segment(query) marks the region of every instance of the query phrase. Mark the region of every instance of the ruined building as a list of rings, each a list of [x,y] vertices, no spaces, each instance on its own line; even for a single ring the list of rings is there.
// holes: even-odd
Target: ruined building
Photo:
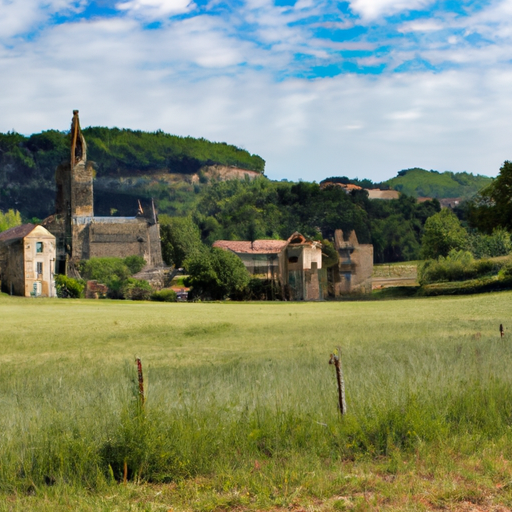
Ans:
[[[334,246],[338,255],[338,264],[328,268],[329,295],[336,297],[354,293],[371,293],[372,289],[373,259],[373,245],[369,244],[359,244],[355,231],[350,232],[348,240],[344,239],[342,230],[335,230]]]
[[[356,234],[352,231],[347,241],[344,239],[342,230],[335,230],[334,246],[338,257],[337,263],[327,269],[322,267],[322,243],[307,239],[297,231],[287,240],[230,241],[226,240],[216,241],[212,246],[232,251],[239,257],[252,276],[278,283],[283,291],[283,296],[290,300],[321,300],[330,297],[338,297],[351,294],[361,294],[372,293],[373,255],[373,244],[359,244]]]
[[[23,224],[0,233],[0,279],[2,291],[9,294],[29,297],[35,296],[56,297],[54,281],[54,269],[56,253],[55,248],[55,237],[43,227],[32,224]]]
[[[159,224],[153,204],[149,211],[144,212],[140,205],[137,215],[133,217],[95,217],[93,207],[93,166],[87,159],[87,146],[80,128],[78,111],[74,110],[72,119],[70,139],[71,144],[70,161],[58,166],[56,173],[56,182],[57,188],[55,213],[41,223],[56,237],[57,254],[56,273],[68,273],[75,276],[78,261],[96,257],[122,257],[137,255],[143,256],[149,267],[156,267],[163,264],[161,252]]]
[[[230,241],[224,240],[216,241],[212,246],[235,252],[241,259],[251,275],[279,283],[283,291],[283,295],[290,300],[323,300],[326,290],[324,274],[322,270],[322,258],[321,243],[307,239],[301,234],[296,232],[287,240]]]

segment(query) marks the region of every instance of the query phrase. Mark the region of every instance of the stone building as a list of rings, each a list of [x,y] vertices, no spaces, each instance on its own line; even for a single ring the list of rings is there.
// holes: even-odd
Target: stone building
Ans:
[[[322,300],[328,296],[335,297],[356,293],[372,293],[373,255],[373,244],[359,244],[356,234],[352,231],[347,241],[344,239],[342,230],[335,230],[334,246],[338,256],[338,263],[327,269],[322,267],[322,244],[308,239],[296,232],[287,240],[228,241],[224,240],[216,241],[213,246],[234,252],[243,262],[249,273],[253,276],[278,282],[283,290],[283,296],[290,300]]]
[[[321,243],[307,239],[301,234],[296,232],[287,240],[228,241],[224,240],[216,241],[213,246],[234,252],[240,257],[251,275],[265,279],[279,282],[283,290],[283,294],[287,299],[296,301],[305,300],[320,300],[324,298],[326,290],[325,272],[322,272],[322,258]]]
[[[348,240],[344,239],[342,230],[335,230],[334,246],[338,254],[338,264],[328,269],[329,295],[337,297],[353,293],[371,293],[372,289],[373,259],[373,245],[369,244],[359,244],[355,231],[350,232]]]
[[[160,232],[157,216],[153,204],[145,213],[139,203],[137,215],[130,217],[94,217],[93,198],[93,179],[94,173],[92,164],[87,161],[87,148],[85,140],[80,129],[78,111],[74,110],[70,136],[71,147],[70,161],[58,166],[56,173],[56,183],[57,187],[55,213],[43,221],[43,225],[56,237],[57,251],[56,272],[75,275],[77,262],[95,257],[122,257],[137,255],[143,256],[149,267],[157,267],[163,264],[160,241]]]
[[[26,224],[12,228],[0,233],[0,278],[2,291],[9,294],[29,297],[36,296],[55,297],[54,270],[56,255],[56,239],[45,227]]]

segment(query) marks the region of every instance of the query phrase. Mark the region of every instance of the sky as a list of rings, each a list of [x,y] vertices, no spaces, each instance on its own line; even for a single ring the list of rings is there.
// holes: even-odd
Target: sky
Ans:
[[[316,0],[0,0],[0,132],[15,131],[27,135],[48,129],[69,130],[73,109],[79,109],[82,126],[104,126],[166,132],[233,144],[266,159],[266,175],[271,179],[318,181],[331,176],[366,177],[378,182],[395,176],[398,171],[412,167],[495,176],[504,161],[512,158],[512,0],[352,0],[346,1]]]

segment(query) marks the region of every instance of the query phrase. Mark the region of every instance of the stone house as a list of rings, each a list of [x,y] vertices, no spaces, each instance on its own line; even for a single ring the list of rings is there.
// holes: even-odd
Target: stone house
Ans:
[[[137,214],[132,217],[94,217],[93,198],[93,184],[94,170],[92,164],[87,161],[87,145],[80,128],[78,111],[74,110],[71,128],[70,161],[58,166],[56,173],[56,183],[57,187],[55,213],[41,223],[56,237],[57,257],[56,272],[76,276],[76,264],[81,260],[85,260],[95,257],[123,257],[140,254],[146,260],[148,267],[158,267],[163,265],[160,240],[160,232],[157,215],[153,204],[144,211],[139,202]]]
[[[347,240],[344,239],[343,230],[335,230],[334,245],[335,249],[338,254],[338,264],[328,269],[329,295],[337,297],[353,293],[371,293],[372,289],[373,259],[373,245],[369,244],[359,244],[355,231],[351,232]]]
[[[325,297],[326,287],[325,272],[322,272],[322,258],[321,243],[307,239],[297,231],[287,240],[228,241],[224,240],[216,241],[212,246],[232,251],[240,257],[250,274],[254,276],[278,282],[283,290],[283,294],[287,299],[296,301],[305,300],[321,300]]]
[[[0,276],[2,291],[13,295],[56,297],[54,278],[56,255],[56,238],[44,227],[31,224],[24,225],[15,227],[0,233]]]

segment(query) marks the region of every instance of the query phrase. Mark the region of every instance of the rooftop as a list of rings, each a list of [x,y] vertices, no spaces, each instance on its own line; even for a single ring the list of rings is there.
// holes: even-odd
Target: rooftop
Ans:
[[[28,235],[36,226],[33,224],[30,223],[14,227],[0,233],[0,242],[15,241],[13,240],[21,239]]]
[[[276,254],[281,252],[285,248],[289,241],[277,240],[257,240],[253,242],[249,241],[237,241],[219,240],[214,243],[213,247],[231,250],[236,253],[257,254]]]

